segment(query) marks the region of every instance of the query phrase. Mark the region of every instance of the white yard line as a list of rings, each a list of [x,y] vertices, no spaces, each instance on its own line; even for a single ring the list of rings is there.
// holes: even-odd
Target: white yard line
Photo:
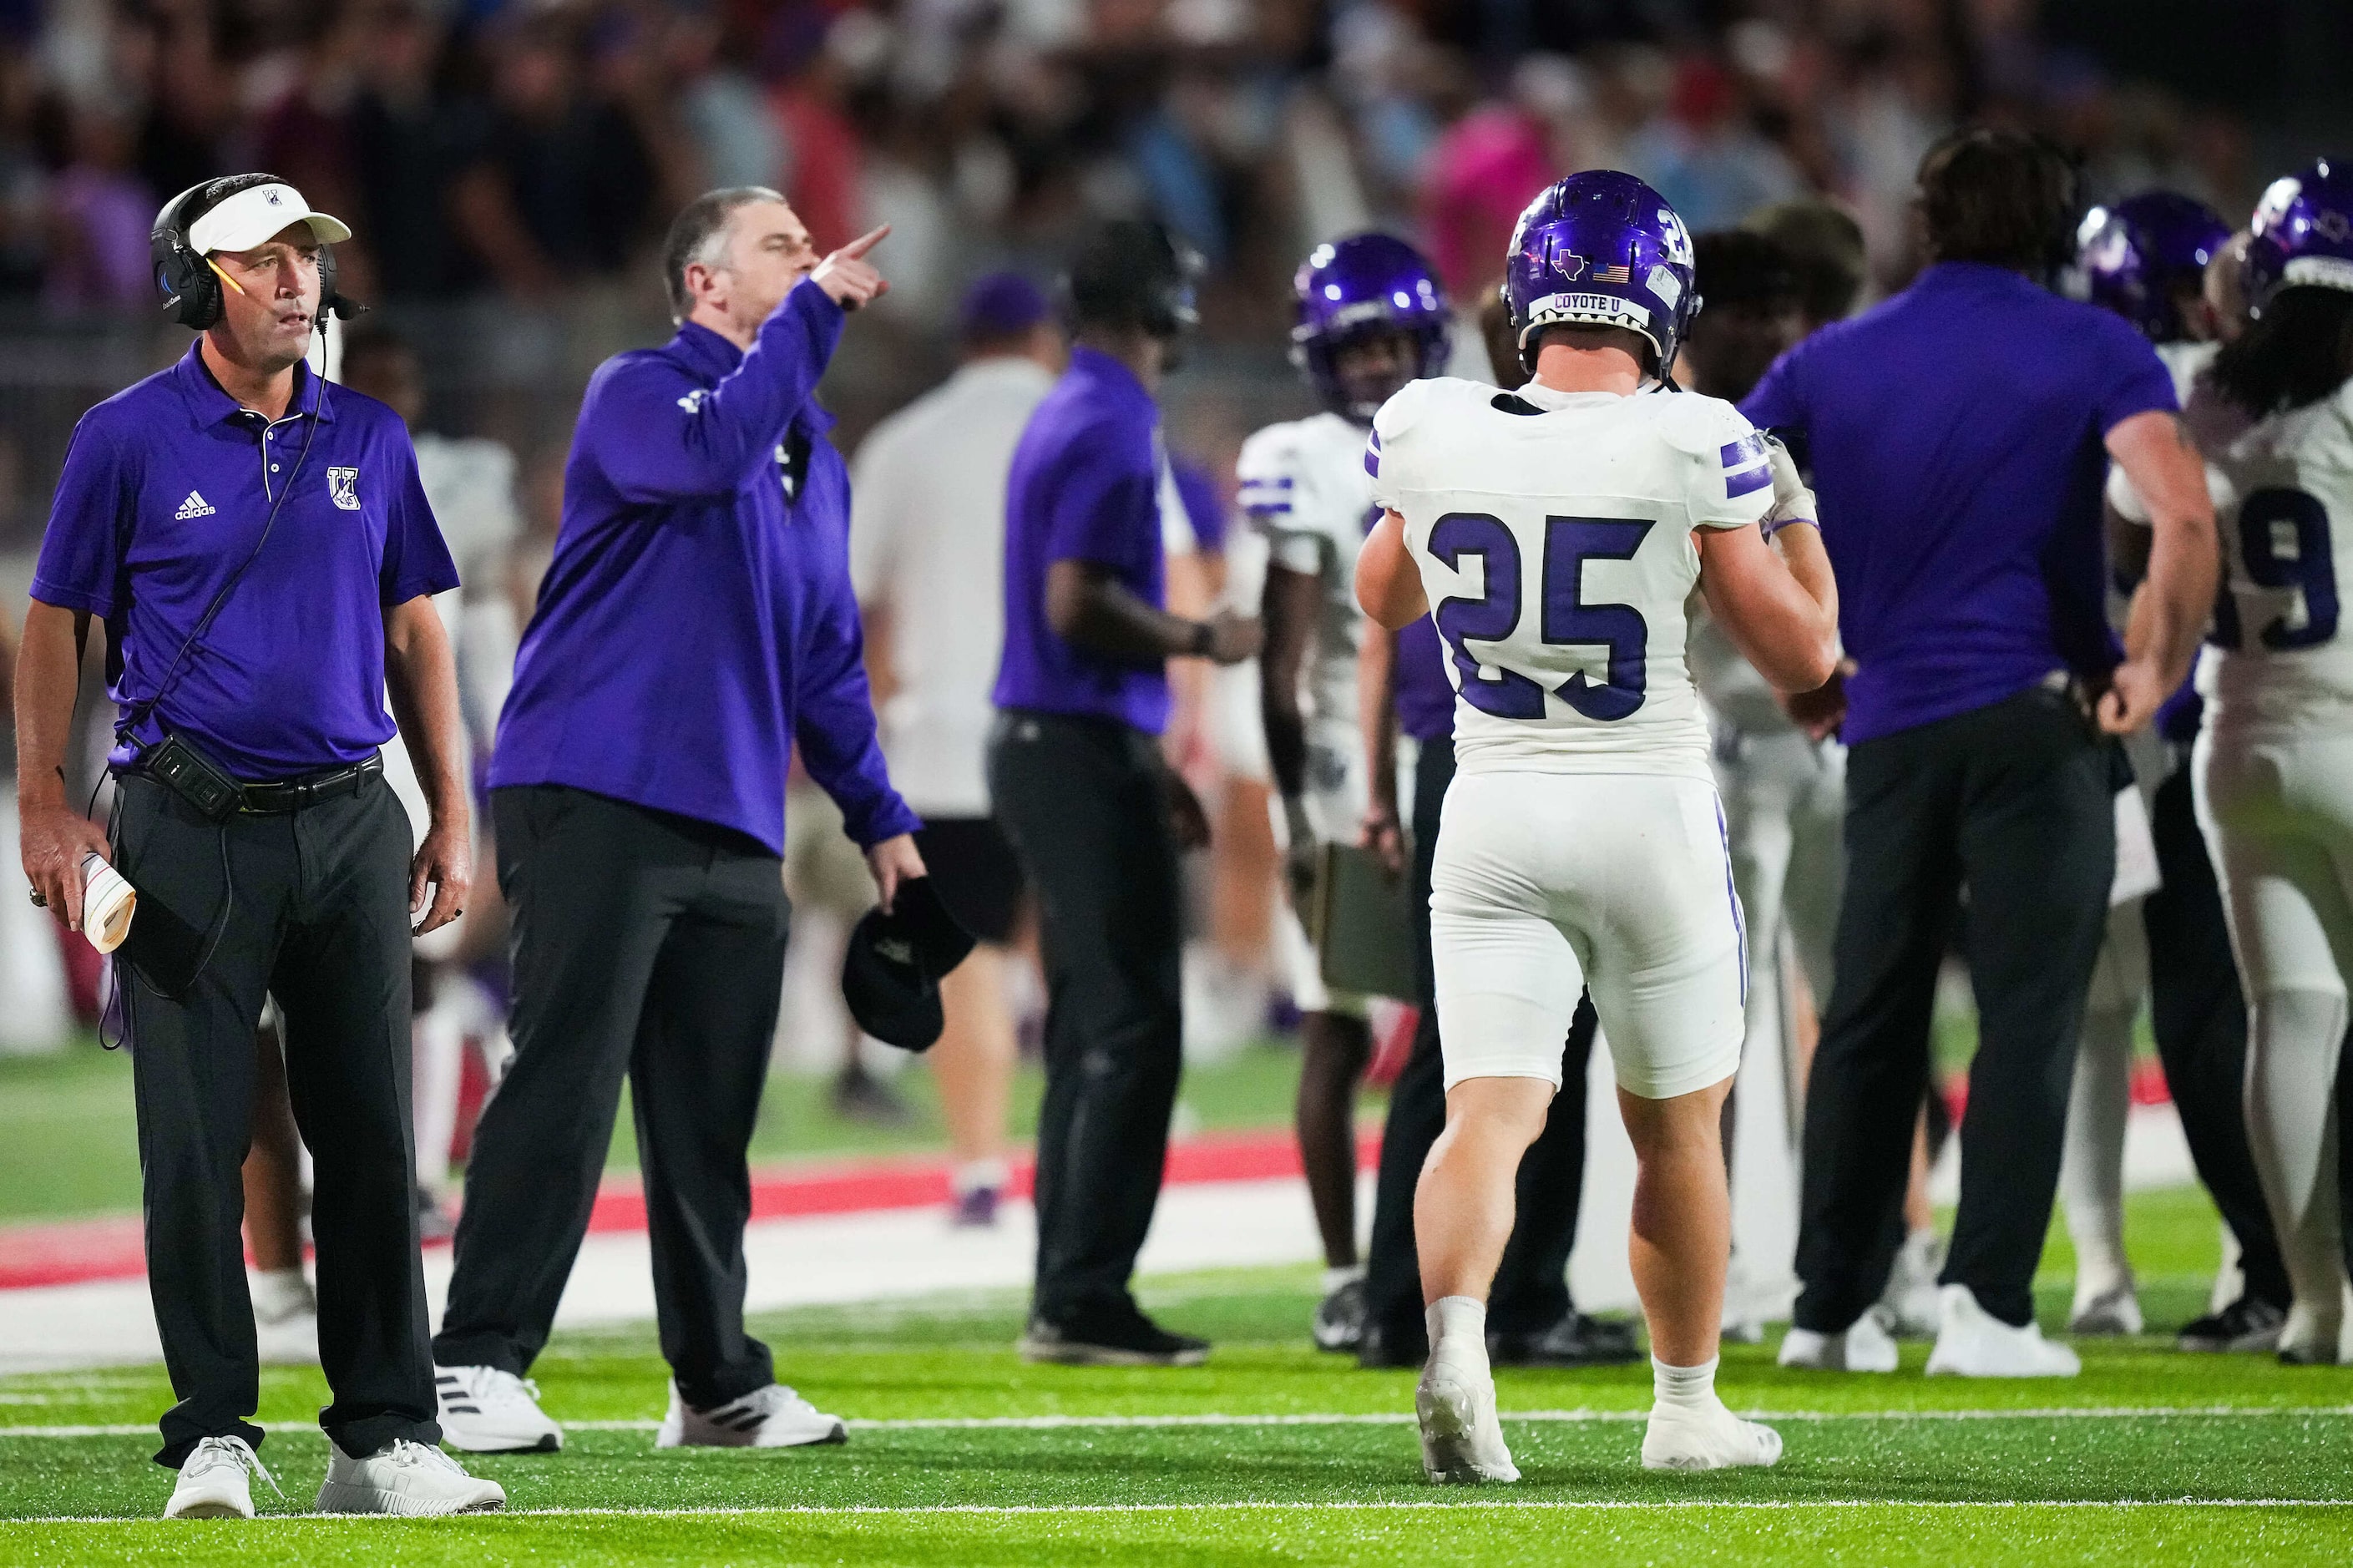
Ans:
[[[1063,1415],[882,1419],[849,1419],[844,1424],[852,1430],[881,1433],[905,1431],[1018,1431],[1269,1427],[1413,1425],[1415,1417],[1409,1412],[1261,1415],[1209,1413],[1132,1415]],[[2154,1419],[2179,1418],[2353,1417],[2353,1405],[2246,1406],[2231,1405],[1858,1411],[1852,1412],[1750,1410],[1742,1413],[1750,1418],[1788,1423]],[[60,1439],[153,1436],[153,1424],[0,1426],[0,1439]],[[1647,1421],[1647,1410],[1558,1409],[1501,1413],[1502,1421],[1532,1424],[1607,1424]],[[651,1432],[659,1428],[660,1421],[647,1419],[564,1421],[569,1431]],[[291,1426],[274,1428],[283,1437],[323,1436],[315,1426]]]
[[[831,1518],[956,1515],[1019,1517],[1028,1516],[1229,1512],[1429,1512],[1435,1511],[1644,1512],[1725,1510],[1779,1512],[1915,1509],[1951,1511],[2063,1510],[2338,1510],[2353,1508],[2353,1500],[2291,1498],[2274,1499],[1954,1500],[1304,1500],[1081,1504],[793,1505],[663,1509],[565,1507],[512,1510],[473,1519],[607,1518],[638,1520],[739,1518]],[[133,1524],[185,1529],[161,1521],[105,1516],[33,1516],[0,1521],[0,1528],[22,1524]],[[267,1516],[259,1523],[364,1525],[388,1516],[297,1514]]]

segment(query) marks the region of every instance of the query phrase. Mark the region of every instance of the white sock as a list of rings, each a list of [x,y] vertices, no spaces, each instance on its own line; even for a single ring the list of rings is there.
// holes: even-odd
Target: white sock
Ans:
[[[2348,1005],[2343,996],[2310,990],[2279,990],[2252,997],[2246,1108],[2251,1148],[2298,1304],[2333,1323],[2340,1312],[2341,1260],[2333,1088]]]
[[[1322,1292],[1327,1296],[1348,1285],[1361,1280],[1365,1276],[1365,1268],[1360,1265],[1343,1267],[1327,1267],[1322,1272]]]
[[[249,1276],[249,1295],[256,1317],[275,1321],[296,1311],[315,1310],[314,1300],[301,1266],[287,1268],[253,1271]]]
[[[1475,1353],[1475,1361],[1482,1366],[1486,1361],[1485,1331],[1486,1302],[1471,1297],[1453,1296],[1440,1299],[1426,1307],[1425,1323],[1433,1355],[1444,1348],[1467,1360]]]
[[[2097,1008],[2087,1012],[2083,1026],[2066,1121],[2059,1192],[2079,1268],[2074,1300],[2081,1303],[2132,1282],[2123,1244],[2123,1158],[2130,1106],[2132,1014]]]
[[[952,1174],[952,1192],[960,1198],[980,1189],[993,1189],[1002,1192],[1009,1184],[1009,1167],[1003,1158],[988,1158],[965,1162],[956,1166]]]
[[[448,1183],[461,1087],[465,1040],[462,1002],[446,994],[430,1010],[412,1019],[412,1109],[417,1181],[429,1192],[438,1194]]]
[[[1654,1398],[1658,1405],[1704,1410],[1715,1403],[1714,1381],[1721,1357],[1713,1357],[1700,1365],[1689,1367],[1671,1366],[1653,1356]]]

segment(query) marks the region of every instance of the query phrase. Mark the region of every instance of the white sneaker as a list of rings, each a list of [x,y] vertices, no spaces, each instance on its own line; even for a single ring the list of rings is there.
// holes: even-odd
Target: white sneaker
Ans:
[[[1511,1483],[1521,1479],[1501,1433],[1492,1373],[1487,1368],[1440,1352],[1432,1354],[1417,1389],[1416,1405],[1426,1475],[1431,1481],[1443,1484]]]
[[[2103,1337],[2139,1335],[2144,1331],[2145,1321],[2133,1284],[2127,1281],[2095,1293],[2077,1302],[2071,1312],[2068,1332],[2073,1335]]]
[[[435,1366],[438,1417],[447,1447],[470,1452],[558,1451],[563,1445],[562,1428],[539,1407],[534,1383],[499,1369],[481,1365],[449,1367]]]
[[[504,1509],[507,1497],[499,1483],[470,1477],[457,1461],[438,1447],[404,1438],[364,1458],[351,1458],[331,1439],[329,1469],[317,1495],[315,1509],[323,1513],[437,1516],[498,1511]]]
[[[1938,1332],[1941,1321],[1938,1279],[1946,1258],[1945,1242],[1934,1230],[1910,1232],[1899,1248],[1880,1301],[1886,1313],[1885,1328],[1898,1338],[1928,1338]]]
[[[1783,1340],[1778,1354],[1778,1363],[1784,1368],[1873,1373],[1894,1373],[1897,1368],[1900,1352],[1883,1322],[1883,1307],[1868,1308],[1844,1332],[1830,1333],[1792,1327]]]
[[[789,1386],[774,1383],[706,1412],[686,1405],[673,1380],[668,1411],[655,1440],[656,1448],[693,1447],[780,1447],[847,1443],[846,1424],[839,1417],[821,1412]]]
[[[1942,1326],[1926,1367],[1926,1374],[1994,1378],[2073,1377],[2081,1371],[2080,1358],[2071,1348],[2046,1341],[2035,1323],[2015,1328],[1986,1313],[1968,1287],[1954,1283],[1942,1289]]]
[[[315,1309],[301,1309],[266,1319],[257,1310],[255,1326],[258,1358],[262,1365],[290,1366],[316,1366],[319,1363],[318,1340],[318,1319]]]
[[[204,1437],[184,1460],[171,1498],[163,1512],[165,1519],[253,1518],[256,1514],[249,1489],[248,1472],[261,1475],[276,1490],[276,1484],[249,1445],[240,1436]]]
[[[1694,1471],[1739,1467],[1771,1467],[1783,1451],[1782,1438],[1774,1428],[1738,1418],[1716,1397],[1703,1407],[1653,1404],[1641,1449],[1641,1463],[1645,1469]]]

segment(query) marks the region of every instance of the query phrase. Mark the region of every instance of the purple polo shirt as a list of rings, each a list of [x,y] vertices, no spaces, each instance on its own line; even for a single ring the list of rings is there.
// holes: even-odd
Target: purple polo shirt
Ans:
[[[1004,650],[993,699],[997,706],[1107,719],[1155,735],[1165,728],[1170,706],[1164,660],[1124,661],[1067,642],[1052,630],[1045,608],[1047,572],[1054,562],[1075,559],[1102,565],[1123,585],[1156,608],[1166,602],[1159,480],[1164,461],[1156,404],[1131,371],[1108,355],[1081,346],[1072,352],[1070,367],[1032,415],[1014,455],[1008,483]]]
[[[1394,700],[1401,730],[1419,742],[1451,739],[1457,698],[1445,669],[1446,651],[1431,617],[1426,615],[1402,629],[1397,637]]]
[[[170,679],[162,702],[131,739],[142,746],[178,731],[242,781],[277,780],[351,764],[371,757],[396,731],[385,704],[385,609],[459,585],[459,578],[418,481],[415,455],[404,422],[385,405],[298,368],[288,415],[272,424],[230,399],[201,361],[199,340],[179,362],[89,410],[72,436],[30,592],[37,601],[105,620],[110,689],[120,710],[140,707]],[[195,647],[180,657],[208,607],[248,557],[252,558]],[[256,553],[275,498],[284,498],[265,545]]]
[[[1825,543],[1839,581],[1842,640],[1859,670],[1848,682],[1844,739],[1852,743],[1987,707],[2033,686],[2059,668],[2102,677],[2121,657],[2104,614],[2105,555],[2100,503],[2106,432],[2132,415],[2177,407],[2170,378],[2148,342],[2117,315],[2052,294],[2018,273],[1972,262],[1932,265],[1910,288],[1858,318],[1823,329],[1781,357],[1741,407],[1756,426],[1801,434],[1812,468]]]
[[[844,313],[813,283],[800,282],[765,322],[749,352],[691,322],[663,347],[622,353],[599,366],[586,393],[565,471],[562,526],[499,726],[490,785],[564,784],[734,829],[782,854],[788,760],[797,740],[808,773],[842,807],[849,837],[866,847],[921,825],[890,784],[879,745],[863,663],[861,627],[848,570],[849,485],[844,463],[825,436],[833,421],[811,398],[840,332]]]

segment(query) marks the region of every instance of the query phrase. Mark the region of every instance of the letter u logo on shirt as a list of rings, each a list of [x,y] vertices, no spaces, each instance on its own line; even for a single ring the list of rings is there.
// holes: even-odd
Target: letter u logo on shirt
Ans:
[[[326,471],[331,498],[337,508],[349,510],[361,510],[361,502],[356,490],[357,470],[356,467],[329,467]]]

